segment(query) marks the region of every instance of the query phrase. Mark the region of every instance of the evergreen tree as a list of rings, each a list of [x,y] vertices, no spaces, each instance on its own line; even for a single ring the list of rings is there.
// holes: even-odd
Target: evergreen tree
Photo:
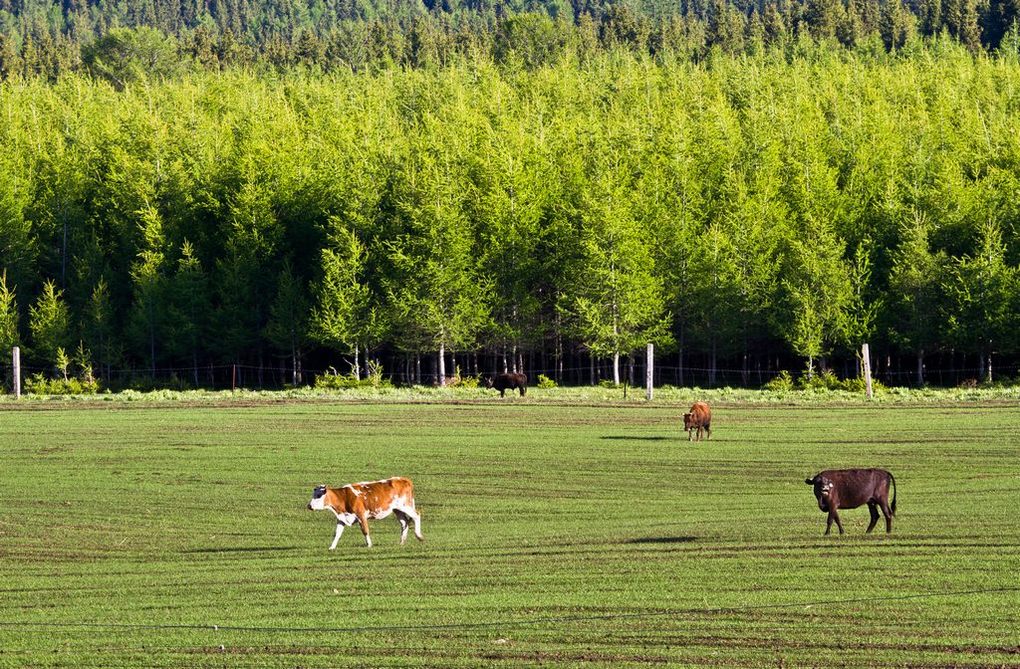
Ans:
[[[8,286],[6,272],[5,270],[0,276],[0,356],[0,360],[5,360],[12,348],[20,344],[19,326],[19,317],[14,286]]]
[[[987,384],[993,381],[993,354],[1014,351],[1016,346],[1015,331],[1019,326],[1017,313],[1014,309],[1019,271],[1006,263],[1000,229],[994,222],[989,222],[981,227],[980,246],[974,255],[962,257],[954,262],[945,276],[944,290],[948,293],[950,312],[947,321],[948,330],[954,341],[965,350],[979,355],[982,373]]]
[[[186,239],[181,248],[181,256],[178,260],[175,272],[168,280],[167,291],[167,344],[170,354],[177,360],[187,360],[191,363],[194,386],[199,386],[198,366],[199,356],[207,330],[207,325],[211,307],[209,298],[207,278],[191,244]]]
[[[942,287],[942,278],[946,269],[945,254],[933,252],[930,247],[930,224],[922,214],[916,213],[912,221],[903,226],[902,240],[893,255],[893,262],[889,278],[891,333],[895,342],[916,354],[916,383],[924,386],[924,355],[936,348],[942,338],[941,325],[944,311]]]
[[[277,295],[270,307],[270,317],[265,331],[270,342],[279,350],[291,356],[292,382],[296,388],[302,381],[301,364],[303,349],[308,340],[309,318],[309,306],[305,288],[298,277],[294,275],[289,261],[285,261],[277,281]],[[336,257],[328,255],[331,251],[323,250],[323,285],[326,291],[332,290],[332,283],[338,280],[339,269]],[[320,298],[321,310],[316,314],[323,317],[323,330],[328,331],[335,323],[334,317],[337,313],[333,295],[328,295],[324,299]],[[325,333],[324,343],[335,343],[337,339]]]
[[[113,360],[114,340],[114,317],[109,286],[105,278],[101,275],[90,295],[86,308],[85,327],[86,339],[91,350],[96,352],[101,374],[105,374],[105,378],[109,381]]]
[[[310,318],[310,330],[313,338],[324,345],[344,353],[355,354],[351,372],[360,378],[360,365],[357,353],[361,340],[361,318],[369,307],[369,291],[363,280],[366,258],[366,249],[354,233],[334,223],[330,248],[321,249],[321,276],[313,289],[313,305]],[[298,342],[292,340],[292,346]]]
[[[52,365],[58,365],[58,354],[62,352],[70,339],[69,334],[70,319],[68,307],[64,301],[62,291],[57,289],[54,281],[48,279],[43,285],[43,289],[36,301],[30,308],[29,329],[30,329],[33,355],[41,362]]]

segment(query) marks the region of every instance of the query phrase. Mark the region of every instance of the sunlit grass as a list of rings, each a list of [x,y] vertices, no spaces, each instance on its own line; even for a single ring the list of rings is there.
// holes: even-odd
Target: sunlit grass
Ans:
[[[712,441],[689,445],[677,423],[681,405],[549,404],[531,390],[525,399],[455,404],[318,402],[289,404],[209,402],[159,406],[118,401],[90,408],[28,402],[26,407],[60,406],[60,410],[0,412],[0,666],[475,666],[500,661],[506,666],[675,663],[750,666],[995,666],[1015,664],[1020,640],[1020,539],[1015,517],[1020,491],[1020,407],[1008,404],[870,407],[721,405],[716,411]],[[390,518],[373,524],[374,548],[366,549],[354,527],[331,554],[332,523],[328,515],[304,510],[312,487],[400,474],[414,478],[427,542],[398,546],[398,524]],[[897,474],[899,512],[892,535],[865,533],[867,509],[843,512],[847,535],[823,537],[824,520],[804,479],[825,467],[882,466]]]

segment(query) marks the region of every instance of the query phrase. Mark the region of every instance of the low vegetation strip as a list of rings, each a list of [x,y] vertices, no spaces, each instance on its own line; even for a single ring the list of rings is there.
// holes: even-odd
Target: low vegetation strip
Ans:
[[[714,405],[784,405],[805,406],[899,404],[947,405],[985,403],[1020,403],[1020,386],[1006,386],[946,389],[897,387],[878,390],[870,401],[860,392],[821,389],[757,390],[724,387],[709,389],[666,386],[655,388],[652,402],[647,402],[644,387],[607,386],[531,388],[525,397],[500,398],[498,392],[481,388],[441,388],[432,386],[364,387],[341,390],[325,390],[306,387],[283,390],[262,390],[242,389],[230,391],[184,390],[125,391],[92,395],[24,395],[17,401],[10,395],[0,395],[0,408],[7,409],[62,405],[98,405],[122,403],[237,406],[288,403],[386,403],[570,405],[615,404],[631,406],[689,406],[695,401],[704,399]]]
[[[713,405],[712,440],[688,443],[677,406],[546,404],[529,392],[523,401],[449,404],[343,402],[208,406],[140,405],[128,413],[63,403],[61,411],[5,411],[0,416],[3,485],[0,489],[0,666],[480,666],[637,666],[651,664],[749,666],[1014,666],[1020,656],[1016,499],[1020,490],[1020,407],[1011,404],[907,405],[873,412],[844,406]],[[305,508],[314,486],[395,476],[412,477],[426,542],[400,546],[396,520],[374,521],[371,550],[352,527],[331,553],[332,521]],[[867,508],[840,511],[847,535],[823,537],[825,519],[804,479],[825,468],[884,467],[896,475],[899,497],[894,532],[865,535]]]

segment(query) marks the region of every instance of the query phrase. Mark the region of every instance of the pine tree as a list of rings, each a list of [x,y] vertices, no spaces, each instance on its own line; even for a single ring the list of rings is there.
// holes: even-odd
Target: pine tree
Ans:
[[[33,354],[41,362],[52,365],[58,365],[58,352],[62,352],[69,342],[69,310],[63,299],[63,292],[57,289],[54,281],[48,280],[44,283],[42,292],[30,309],[29,325],[31,336]]]
[[[303,349],[308,340],[309,318],[309,306],[305,288],[299,278],[294,275],[289,261],[285,261],[277,281],[277,294],[270,308],[270,315],[266,330],[266,334],[270,342],[279,350],[289,355],[291,359],[292,383],[295,387],[300,385],[302,379],[301,364]],[[327,258],[324,250],[323,265],[324,275],[323,284],[328,284],[335,276],[333,258]],[[328,312],[331,303],[328,297],[321,313]],[[326,315],[327,329],[333,324],[330,317]],[[336,340],[327,334],[326,343],[332,343]]]
[[[930,224],[922,214],[916,212],[913,219],[902,227],[902,240],[893,255],[893,262],[889,277],[891,333],[894,342],[916,354],[916,383],[924,386],[924,355],[936,348],[943,334],[941,330],[944,308],[941,281],[946,268],[946,259],[943,253],[933,253],[930,247]]]
[[[6,360],[12,348],[20,344],[19,327],[19,316],[14,285],[8,287],[6,270],[0,276],[0,361],[5,361],[2,366],[6,367]]]

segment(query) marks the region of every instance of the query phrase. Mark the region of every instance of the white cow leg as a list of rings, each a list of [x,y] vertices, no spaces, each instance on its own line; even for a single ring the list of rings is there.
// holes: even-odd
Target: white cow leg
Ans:
[[[401,545],[405,544],[409,526],[409,520],[407,515],[400,511],[396,511],[395,514],[400,524],[401,529],[400,542]]]
[[[329,550],[335,550],[335,549],[342,534],[345,526],[337,522],[336,528],[335,535],[332,543],[329,548]]]
[[[421,532],[420,527],[420,516],[415,510],[411,509],[405,509],[404,512],[413,520],[414,526],[414,532],[417,539],[424,542],[424,538]]]

